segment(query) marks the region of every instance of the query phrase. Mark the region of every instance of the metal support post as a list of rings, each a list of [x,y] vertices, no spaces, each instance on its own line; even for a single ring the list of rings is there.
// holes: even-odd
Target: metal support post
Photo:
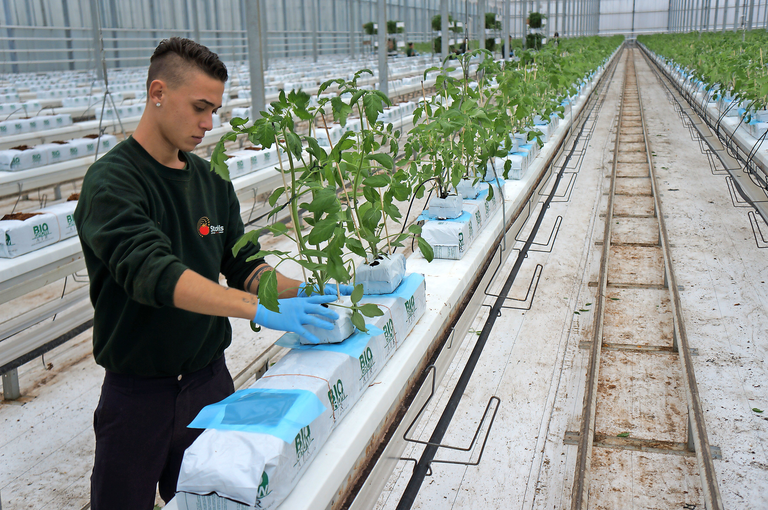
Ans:
[[[15,368],[2,375],[3,397],[6,400],[15,400],[21,397],[18,375],[18,369]]]
[[[318,34],[319,12],[317,0],[310,0],[312,7],[312,14],[310,22],[311,26],[312,46],[313,62],[318,62]]]
[[[95,64],[97,72],[97,76],[100,81],[104,81],[105,78],[102,66],[103,58],[103,48],[101,40],[101,27],[99,11],[99,4],[97,0],[91,0],[90,4],[92,25],[94,42]]]
[[[714,17],[713,24],[713,31],[716,32],[717,30],[717,26],[719,10],[719,0],[716,0],[715,5]]]
[[[355,33],[354,12],[354,8],[355,0],[347,0],[348,13],[349,35],[349,51],[350,57],[354,58],[355,54]]]
[[[252,110],[251,114],[252,120],[259,118],[261,112],[265,110],[264,70],[261,33],[264,26],[262,22],[261,12],[261,6],[262,0],[251,0],[246,2],[246,16],[247,26],[256,28],[247,31],[249,69],[251,93],[251,106]]]
[[[503,4],[502,8],[503,10],[502,19],[503,17],[502,26],[502,42],[503,60],[508,60],[510,53],[510,47],[509,43],[510,37],[510,11],[511,9],[510,0],[503,0]]]
[[[405,44],[405,50],[407,51],[409,39],[408,34],[409,27],[410,23],[409,8],[409,0],[403,0],[403,17],[402,15],[404,25],[403,30],[403,40]]]
[[[383,93],[388,95],[388,78],[387,55],[387,21],[386,10],[387,4],[386,0],[378,0],[378,10],[377,14],[378,28],[378,55],[379,85],[378,89]]]
[[[441,60],[445,60],[448,56],[449,38],[449,19],[448,0],[440,0],[441,22]]]
[[[194,39],[196,42],[201,43],[201,38],[200,25],[198,11],[198,5],[197,0],[191,0],[191,4],[190,8],[192,15],[193,27]]]
[[[755,4],[755,0],[750,0],[749,11],[748,19],[747,24],[747,28],[748,30],[752,30],[753,26],[754,12]]]
[[[725,33],[726,29],[727,18],[728,8],[728,0],[724,0],[724,11],[722,28],[722,32]]]
[[[736,0],[735,3],[735,10],[733,28],[734,33],[738,30],[739,24],[739,8],[740,0]]]
[[[477,30],[478,48],[485,48],[484,42],[485,40],[485,12],[487,11],[486,4],[486,0],[478,0],[477,6],[476,23]],[[502,47],[502,51],[504,51],[503,46]]]
[[[260,1],[260,26],[259,32],[261,35],[261,53],[263,69],[268,69],[269,63],[269,58],[268,51],[269,47],[268,42],[268,26],[269,26],[267,14],[267,1]]]

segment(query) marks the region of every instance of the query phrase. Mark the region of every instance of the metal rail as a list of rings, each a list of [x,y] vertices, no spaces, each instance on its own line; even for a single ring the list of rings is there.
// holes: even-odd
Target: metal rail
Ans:
[[[599,365],[602,346],[602,341],[608,273],[607,269],[610,252],[610,243],[613,221],[613,206],[618,158],[619,140],[619,134],[624,108],[624,102],[622,101],[618,116],[611,175],[611,186],[608,199],[608,204],[600,266],[600,278],[596,302],[595,315],[596,326],[594,332],[587,375],[587,381],[578,448],[576,475],[572,492],[572,510],[579,510],[586,509],[589,493],[590,471],[589,471],[595,433],[596,405]],[[627,81],[626,62],[625,72],[622,84],[622,93],[626,91]]]
[[[683,372],[689,408],[689,446],[694,448],[698,462],[706,506],[708,510],[724,509],[717,481],[712,452],[708,439],[704,415],[698,390],[690,346],[688,340],[676,278],[671,256],[664,212],[656,187],[655,171],[647,136],[643,108],[642,95],[638,87],[638,99],[640,103],[640,114],[653,190],[654,203],[660,230],[660,239],[663,249],[665,277],[672,298],[671,303],[673,314],[675,339],[677,343],[680,365]]]
[[[608,282],[608,272],[612,234],[614,197],[616,193],[616,183],[622,122],[628,89],[628,76],[632,71],[637,91],[640,120],[656,217],[658,221],[660,250],[663,258],[665,287],[669,289],[672,312],[674,343],[672,350],[678,354],[688,407],[688,437],[687,448],[695,452],[701,478],[704,502],[709,510],[718,510],[723,508],[715,473],[712,451],[708,441],[702,407],[700,402],[690,349],[685,328],[680,299],[670,252],[668,238],[661,201],[657,192],[651,150],[648,142],[641,94],[637,82],[637,71],[632,60],[625,65],[632,65],[632,70],[627,69],[624,76],[622,98],[618,118],[611,175],[611,181],[602,248],[594,333],[591,347],[581,424],[578,439],[577,465],[572,493],[571,510],[584,510],[588,509],[591,478],[591,457],[596,438],[595,430],[600,361],[603,348],[603,338]],[[632,52],[627,59],[635,59]],[[609,442],[603,446],[611,446]]]

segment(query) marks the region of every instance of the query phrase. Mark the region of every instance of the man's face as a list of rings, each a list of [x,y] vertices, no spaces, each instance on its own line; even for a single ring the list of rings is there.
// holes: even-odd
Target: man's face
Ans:
[[[181,84],[173,89],[166,88],[166,95],[163,101],[163,114],[161,118],[162,134],[172,146],[182,151],[190,152],[201,143],[206,132],[212,129],[212,114],[216,113],[221,104],[225,84],[201,71],[193,68],[187,72]]]

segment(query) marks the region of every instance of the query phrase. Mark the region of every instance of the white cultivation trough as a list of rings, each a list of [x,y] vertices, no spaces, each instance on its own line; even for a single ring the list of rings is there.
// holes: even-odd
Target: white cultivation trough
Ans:
[[[293,490],[277,509],[282,510],[328,509],[339,501],[355,478],[355,473],[368,463],[367,452],[376,448],[410,383],[418,379],[425,367],[425,360],[442,336],[448,332],[454,314],[469,292],[483,266],[493,257],[503,234],[507,237],[507,245],[511,246],[524,221],[521,213],[528,204],[532,206],[539,200],[535,190],[545,183],[549,168],[570,128],[573,116],[568,114],[520,180],[504,183],[504,205],[489,217],[484,228],[460,260],[434,260],[430,264],[417,252],[408,259],[407,272],[424,274],[426,282],[426,311],[413,330],[349,413],[336,427],[297,483],[301,490]],[[392,452],[386,450],[358,494],[358,499],[365,499],[372,494],[378,496],[402,450]],[[248,507],[213,496],[209,503],[223,510],[243,509]],[[575,99],[573,110],[575,116],[580,113],[592,89]],[[450,355],[456,352],[463,337],[457,329]],[[175,498],[165,508],[169,510],[180,510]],[[414,400],[409,412],[415,412],[419,407]],[[592,78],[597,81],[603,74],[602,70]],[[407,414],[402,422],[410,419]]]

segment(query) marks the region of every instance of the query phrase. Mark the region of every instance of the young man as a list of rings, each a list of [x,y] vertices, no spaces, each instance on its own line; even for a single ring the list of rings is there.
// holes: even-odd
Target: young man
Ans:
[[[147,79],[148,105],[135,132],[90,167],[85,177],[75,218],[91,283],[90,292],[94,307],[93,350],[96,362],[107,369],[94,419],[96,449],[91,484],[91,509],[152,509],[157,485],[165,502],[173,498],[183,453],[201,431],[186,428],[202,407],[227,397],[235,388],[222,356],[232,337],[228,317],[243,317],[269,328],[307,334],[304,325],[313,324],[330,330],[331,324],[317,316],[336,318],[337,314],[322,306],[336,296],[296,297],[304,293],[301,282],[279,275],[280,314],[259,307],[256,295],[260,277],[269,267],[264,260],[245,261],[259,250],[251,245],[233,256],[232,247],[244,231],[234,187],[210,171],[210,163],[190,153],[212,127],[212,115],[220,106],[227,74],[225,65],[207,48],[187,39],[174,38],[160,42],[152,57]],[[228,288],[217,284],[221,272],[227,278]]]

